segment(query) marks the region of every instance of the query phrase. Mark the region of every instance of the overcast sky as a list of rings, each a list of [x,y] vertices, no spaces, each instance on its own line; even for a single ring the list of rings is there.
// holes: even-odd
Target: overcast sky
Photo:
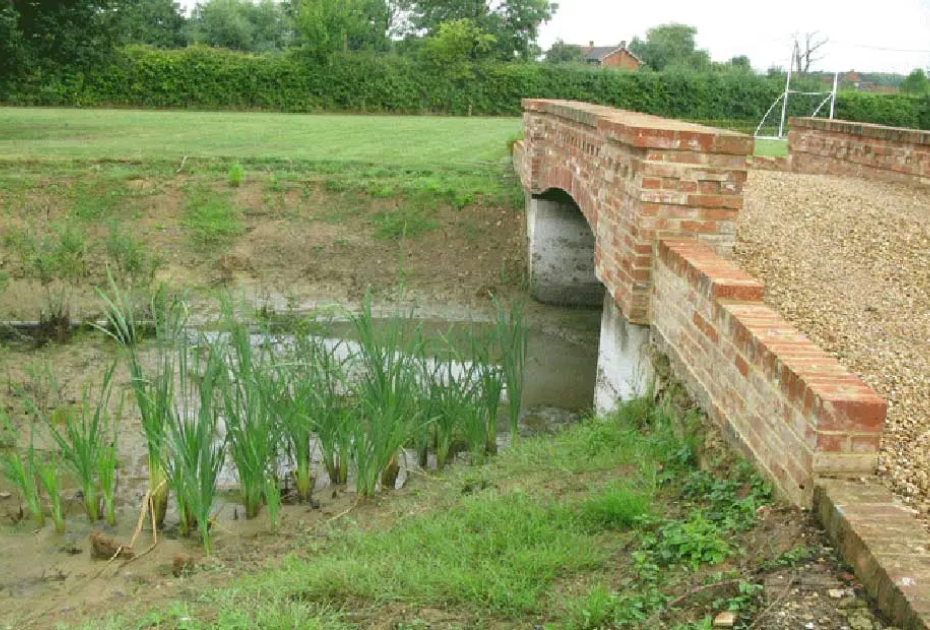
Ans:
[[[698,46],[708,50],[715,61],[725,61],[738,54],[748,54],[755,68],[764,70],[773,65],[787,66],[793,34],[819,31],[831,41],[823,48],[824,58],[813,67],[822,70],[890,71],[906,73],[917,67],[930,68],[930,0],[885,0],[867,3],[863,0],[641,0],[637,1],[609,0],[559,0],[560,7],[554,19],[542,28],[540,43],[545,49],[557,39],[576,44],[586,44],[593,39],[597,45],[609,45],[638,36],[643,38],[647,29],[658,24],[676,22],[693,25],[698,28]]]

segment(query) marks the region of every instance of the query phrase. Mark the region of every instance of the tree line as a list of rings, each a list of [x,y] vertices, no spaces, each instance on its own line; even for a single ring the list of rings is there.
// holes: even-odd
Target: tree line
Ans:
[[[549,0],[276,0],[206,0],[197,5],[188,18],[175,0],[0,0],[0,79],[42,72],[92,68],[119,46],[139,44],[168,49],[199,45],[256,53],[297,50],[321,62],[339,54],[359,51],[413,53],[425,49],[441,57],[456,54],[472,60],[533,60],[541,53],[536,43],[540,25],[551,18],[558,6]]]

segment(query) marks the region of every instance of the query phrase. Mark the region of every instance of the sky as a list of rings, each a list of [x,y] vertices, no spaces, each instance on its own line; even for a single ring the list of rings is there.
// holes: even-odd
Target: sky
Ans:
[[[560,7],[553,20],[542,27],[539,44],[545,49],[558,39],[575,44],[587,45],[592,39],[599,47],[638,37],[643,38],[650,27],[671,21],[696,26],[698,47],[708,49],[714,61],[725,61],[737,55],[748,55],[754,67],[762,72],[772,66],[787,66],[794,35],[817,31],[830,41],[821,50],[823,57],[811,69],[831,71],[878,71],[907,73],[917,67],[930,68],[930,0],[885,0],[867,3],[863,0],[647,0],[638,2],[618,0],[559,0]]]

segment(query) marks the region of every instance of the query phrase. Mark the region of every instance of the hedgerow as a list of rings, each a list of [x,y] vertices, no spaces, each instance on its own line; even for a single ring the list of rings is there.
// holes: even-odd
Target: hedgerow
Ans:
[[[111,62],[88,73],[62,76],[34,76],[18,84],[0,87],[0,99],[9,104],[59,106],[269,110],[287,112],[337,111],[410,114],[485,115],[519,115],[522,98],[537,97],[582,100],[674,118],[705,121],[727,121],[736,127],[747,128],[757,123],[784,87],[775,80],[746,72],[688,73],[617,72],[594,68],[526,63],[485,63],[437,67],[413,58],[394,55],[348,54],[321,65],[295,51],[283,54],[251,54],[201,47],[171,50],[129,46],[116,52]],[[928,100],[899,95],[841,93],[837,106],[838,118],[922,128],[930,127]],[[810,103],[794,98],[789,114],[810,115]]]

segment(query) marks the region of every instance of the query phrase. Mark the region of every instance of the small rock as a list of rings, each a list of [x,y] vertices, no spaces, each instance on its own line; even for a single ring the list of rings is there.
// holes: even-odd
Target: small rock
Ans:
[[[736,613],[729,611],[725,611],[720,613],[714,618],[713,625],[714,628],[731,628],[735,626],[736,620]]]
[[[7,492],[0,492],[0,500],[4,500],[8,499],[12,496],[11,493]]]
[[[842,599],[847,593],[846,589],[828,589],[828,596],[833,599]]]
[[[175,577],[180,577],[189,573],[195,566],[195,561],[189,554],[183,553],[179,553],[174,556],[172,567],[172,572]]]
[[[117,555],[124,559],[129,559],[134,557],[134,552],[131,547],[122,543],[98,530],[96,530],[90,535],[91,545],[91,558],[96,559],[109,560]]]

